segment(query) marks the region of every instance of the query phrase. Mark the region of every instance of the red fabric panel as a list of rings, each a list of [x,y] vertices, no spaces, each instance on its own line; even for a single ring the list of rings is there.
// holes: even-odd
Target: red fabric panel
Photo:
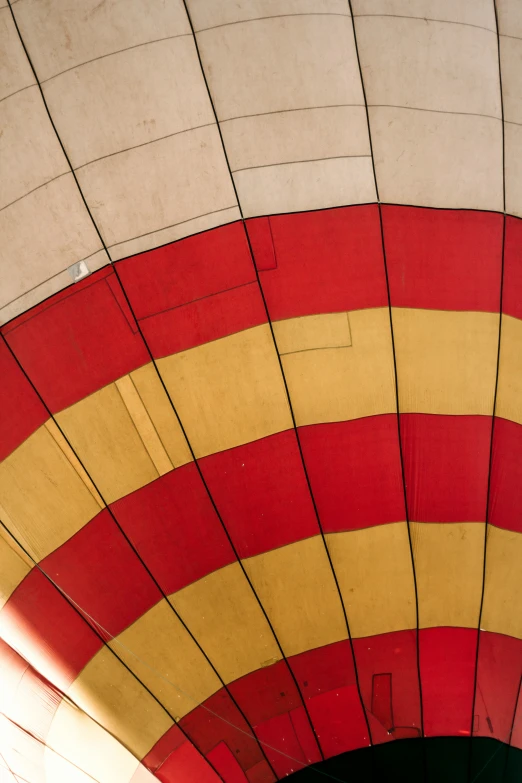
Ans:
[[[134,256],[118,262],[118,272],[138,320],[219,292],[257,280],[241,221],[204,232]]]
[[[400,418],[403,447],[404,467],[407,489],[409,516],[412,521],[436,522],[485,521],[492,418],[484,416],[456,416],[417,414],[402,414]]]
[[[64,692],[86,664],[102,646],[101,640],[54,586],[35,568],[25,578],[11,596],[0,613],[0,634],[4,640],[18,651],[39,672]]]
[[[267,318],[257,282],[255,282],[199,300],[193,303],[178,307],[144,319],[140,323],[143,335],[156,359],[206,343],[266,322]]]
[[[419,736],[421,727],[420,712],[420,694],[417,661],[416,631],[406,630],[353,640],[361,693],[367,712],[374,742],[383,742],[391,740],[407,731],[408,736]],[[375,712],[375,680],[384,674],[391,675],[392,714],[394,731],[388,735],[389,726],[382,724],[382,715]]]
[[[194,464],[190,463],[161,477],[131,494],[115,502],[111,507],[119,523],[166,594],[174,592],[212,572],[236,560],[234,553]]]
[[[371,712],[388,731],[392,730],[394,726],[392,692],[392,677],[391,673],[380,673],[373,676],[371,706]]]
[[[263,760],[258,763],[246,771],[246,775],[249,783],[271,783],[276,780],[274,775],[267,762]]]
[[[205,343],[262,323],[267,320],[243,226],[239,223],[233,223],[118,262],[118,270],[148,344],[156,357],[164,356]]]
[[[496,417],[494,429],[489,502],[489,522],[498,527],[522,533],[522,426],[518,423]]]
[[[329,757],[354,748],[366,746],[369,741],[367,729],[363,711],[357,690],[351,649],[347,640],[313,650],[288,658],[306,701],[308,711],[325,756]]]
[[[203,703],[181,719],[180,725],[199,750],[206,756],[219,742],[224,742],[230,749],[239,762],[244,772],[265,758],[256,739],[253,737],[251,728],[233,702],[226,690],[222,688]]]
[[[4,341],[0,339],[0,434],[0,462],[10,454],[40,426],[49,418],[48,413],[13,357]]]
[[[141,763],[148,769],[154,772],[166,760],[169,755],[183,744],[188,741],[186,737],[176,723],[167,730],[167,731],[156,743],[142,760]]]
[[[321,760],[321,755],[314,731],[312,728],[311,721],[304,706],[300,705],[289,713],[292,724],[300,745],[306,758],[311,764]]]
[[[396,415],[381,415],[343,422],[306,426],[299,429],[300,438],[311,484],[321,523],[325,532],[334,532],[357,529],[405,519],[404,498],[401,470],[397,423]]]
[[[250,219],[246,224],[252,243],[254,255],[271,318],[275,320],[317,313],[323,313],[384,306],[388,305],[378,208],[376,204],[269,217],[271,233],[266,231],[266,218]],[[274,254],[277,269],[267,269]]]
[[[397,206],[383,206],[382,211],[391,304],[398,307],[499,312],[501,283],[503,215],[493,213],[456,210],[442,210]]]
[[[226,783],[248,783],[248,780],[240,765],[226,744],[222,741],[211,751],[207,754],[207,758],[218,772]]]
[[[291,430],[209,456],[199,461],[201,470],[240,557],[248,557],[318,534],[319,530],[298,447],[295,432]]]
[[[185,742],[171,753],[163,764],[156,770],[155,775],[162,783],[203,783],[221,783],[221,779],[208,763],[190,742]]]
[[[364,719],[356,686],[352,685],[339,688],[323,693],[312,698],[307,704],[312,721],[319,737],[324,755],[328,758],[356,748],[365,747],[369,744],[369,737]]]
[[[247,231],[250,243],[255,260],[255,264],[258,271],[265,271],[277,269],[277,262],[272,234],[271,221],[271,217],[263,217],[249,220],[247,224]]]
[[[320,755],[314,740],[311,728],[307,726],[311,739],[306,734],[306,730],[301,724],[300,729],[303,735],[302,743],[289,713],[283,713],[255,726],[256,733],[262,743],[267,756],[278,777],[281,778],[303,768],[309,764],[320,760]],[[302,706],[300,710],[304,713]]]
[[[476,629],[439,627],[439,628],[422,629],[419,633],[423,704],[424,710],[424,727],[426,736],[452,735],[461,736],[470,734],[476,654],[477,634]]]
[[[522,672],[522,640],[499,634],[481,631],[480,636],[477,686],[475,706],[475,714],[474,735],[493,737],[503,742],[508,742],[517,699]]]
[[[514,317],[522,319],[522,219],[506,216],[506,229],[504,257],[503,312]]]
[[[299,693],[285,661],[280,661],[274,664],[250,673],[229,684],[228,689],[251,725],[257,725],[273,717],[291,711],[302,704]]]
[[[92,624],[108,639],[120,633],[154,605],[161,600],[162,595],[106,509],[101,512],[62,546],[42,561],[42,568],[86,614],[87,621]]]
[[[6,338],[47,405],[54,412],[58,412],[150,360],[113,269],[104,268],[87,279],[60,293],[9,324],[5,330]]]

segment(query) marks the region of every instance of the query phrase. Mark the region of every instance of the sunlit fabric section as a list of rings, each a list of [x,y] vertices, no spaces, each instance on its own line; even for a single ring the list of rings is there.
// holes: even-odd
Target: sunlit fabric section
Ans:
[[[352,783],[375,780],[515,781],[520,777],[522,653],[522,222],[521,114],[522,12],[517,0],[126,0],[0,0],[0,154],[5,162],[0,188],[0,781],[32,783],[274,783],[291,775],[299,783],[326,775]]]

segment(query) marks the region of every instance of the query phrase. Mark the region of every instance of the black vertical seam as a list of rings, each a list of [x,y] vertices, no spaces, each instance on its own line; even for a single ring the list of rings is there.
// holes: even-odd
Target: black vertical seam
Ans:
[[[231,182],[237,202],[244,233],[248,246],[251,260],[255,273],[267,319],[284,386],[297,444],[304,473],[322,541],[340,601],[350,647],[357,690],[367,729],[370,745],[374,745],[367,713],[362,695],[354,647],[345,606],[338,580],[327,543],[317,507],[306,465],[283,365],[278,349],[273,326],[260,278],[259,272],[255,263],[254,255],[237,189],[231,168],[219,120],[202,61],[196,35],[188,8],[186,0],[183,1],[194,39],[194,43],[204,81],[213,112]],[[311,720],[306,703],[295,679],[311,727],[317,740],[320,751],[324,760],[324,755],[314,726]]]
[[[159,372],[156,362],[142,332],[126,291],[122,284],[117,268],[113,262],[106,244],[88,205],[77,177],[48,107],[40,82],[19,28],[11,4],[11,0],[8,0],[9,9],[21,43],[37,84],[48,117],[72,174],[86,210],[96,231],[109,260],[113,266],[118,281],[139,331],[140,335],[154,366],[155,370],[175,414],[187,443],[201,480],[229,542],[241,570],[263,614],[290,674],[295,684],[322,757],[324,758],[317,736],[296,678],[287,660],[271,622],[238,554],[205,480],[202,472],[172,399]],[[215,673],[233,703],[252,733],[252,737],[273,773],[276,774],[270,761],[250,722],[215,667],[211,660],[168,599],[159,584],[134,545],[121,527],[108,503],[105,504],[114,522],[167,602],[168,606],[183,625]],[[2,336],[20,368],[48,411],[48,412],[92,482],[91,477],[59,425],[9,345],[4,335]],[[193,29],[192,35],[195,42]]]
[[[411,533],[409,509],[405,474],[402,436],[401,432],[399,387],[393,318],[384,229],[382,210],[377,180],[371,128],[368,104],[361,63],[351,0],[348,0],[351,16],[355,49],[359,71],[364,101],[374,181],[378,208],[383,259],[388,302],[389,317],[393,359],[397,418],[397,431],[405,511],[415,596],[416,630],[416,649],[421,731],[421,735],[424,736],[424,715],[422,681],[420,659],[419,608],[417,577],[412,537]],[[427,764],[426,753],[423,745],[424,778],[427,779]]]
[[[122,284],[116,267],[113,263],[106,244],[88,205],[70,160],[52,117],[45,98],[42,87],[20,31],[11,4],[11,0],[8,0],[10,12],[19,38],[39,89],[42,100],[50,122],[70,169],[87,212],[100,240],[109,260],[113,266],[119,284],[138,327],[139,333],[152,361],[159,379],[165,391],[185,437],[199,474],[211,502],[230,543],[237,561],[264,616],[291,675],[298,688],[297,681],[287,661],[273,627],[238,555],[207,485],[203,478],[200,466],[195,457],[192,447],[158,369],[147,342],[146,342],[126,292]],[[252,736],[271,770],[275,773],[272,765],[249,721],[210,659],[170,602],[152,573],[143,560],[137,549],[123,530],[110,507],[106,505],[112,518],[119,529],[166,600],[168,605],[184,626],[200,650],[222,684],[229,697],[251,730]],[[6,338],[2,335],[5,341],[18,364],[58,427],[89,477],[89,474],[44,401],[7,342]],[[299,688],[298,689],[312,729],[311,721]]]
[[[506,227],[506,187],[505,164],[505,126],[501,58],[501,47],[496,0],[493,0],[493,7],[495,18],[497,41],[498,71],[501,114],[502,136],[502,178],[503,216],[499,303],[499,321],[495,380],[491,426],[490,442],[484,530],[482,580],[479,613],[478,617],[472,705],[470,729],[470,740],[468,766],[468,780],[471,782],[473,751],[473,741],[474,719],[476,704],[480,651],[481,625],[483,613],[486,583],[487,559],[491,489],[491,479],[494,445],[494,439],[500,364],[502,324]]]

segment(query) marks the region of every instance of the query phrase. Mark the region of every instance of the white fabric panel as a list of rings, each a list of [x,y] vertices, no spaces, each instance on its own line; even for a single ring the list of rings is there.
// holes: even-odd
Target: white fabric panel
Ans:
[[[46,80],[57,74],[86,62],[150,42],[190,32],[189,26],[182,0],[123,0],[104,0],[53,0],[44,3],[39,0],[24,0],[15,6],[16,17],[40,81]]]
[[[250,19],[257,19],[276,16],[333,14],[350,15],[347,0],[233,0],[220,0],[220,2],[208,2],[208,0],[189,0],[188,5],[195,31],[223,25],[230,24]]]
[[[374,157],[380,195],[382,202],[436,207],[502,210],[503,177],[502,172],[502,127],[499,120],[481,117],[429,112],[397,108],[381,107],[370,109]]]
[[[496,29],[494,7],[492,0],[352,0],[352,7],[354,16],[367,14],[372,15],[386,14],[424,19],[432,19],[478,26],[495,31]],[[516,4],[519,0],[513,0]]]

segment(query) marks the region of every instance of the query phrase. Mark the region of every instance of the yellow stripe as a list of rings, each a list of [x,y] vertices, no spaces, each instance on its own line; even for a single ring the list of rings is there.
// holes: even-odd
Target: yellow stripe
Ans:
[[[157,741],[174,723],[165,711],[113,654],[110,650],[104,647],[89,661],[67,692],[74,702],[133,753],[138,758],[144,757]]]
[[[520,609],[520,600],[522,593],[522,533],[500,529],[490,524],[488,531],[486,571],[482,627],[487,630],[513,636],[522,640],[522,613]]]
[[[27,557],[23,551],[1,526],[0,528],[0,609],[2,608],[16,588],[31,569],[33,565],[32,561]],[[12,529],[14,526],[12,520],[8,519],[8,515],[4,508],[0,504],[0,518],[6,526]]]
[[[59,428],[56,424],[54,420],[49,420],[44,425],[56,443],[77,473],[90,492],[94,499],[102,510],[105,506],[103,500],[99,494],[90,478],[73,451],[70,447]]]
[[[158,697],[177,721],[222,687],[219,679],[198,647],[166,601],[162,600],[109,643],[114,650],[152,693]]]
[[[56,419],[85,466],[106,502],[110,503],[154,480],[159,474],[143,442],[115,384],[110,384],[72,406],[56,415]]]
[[[342,611],[342,607],[321,536],[316,536],[259,555],[242,561],[269,618],[285,654],[289,656],[347,638],[347,629]]]
[[[484,524],[475,522],[443,523],[429,523],[411,522],[410,526],[416,569],[419,606],[419,627],[451,626],[476,628],[478,623],[482,586],[484,535]]]
[[[184,436],[179,423],[156,370],[153,364],[148,364],[131,373],[130,376],[160,438],[164,448],[174,466],[178,467],[191,461],[192,457],[186,440]]]
[[[159,360],[157,364],[182,421],[196,456],[200,457],[256,440],[292,427],[292,421],[278,361],[269,327],[264,324]]]
[[[261,667],[269,660],[279,660],[281,656],[268,624],[239,565],[234,563],[213,573],[170,596],[169,600],[215,666],[222,679],[227,683]]]
[[[335,321],[331,314],[287,320],[275,323],[274,328],[276,335],[297,424],[302,425],[349,420],[372,415],[395,412],[396,406],[393,357],[389,316],[387,307],[337,314]],[[330,348],[334,342],[346,344],[349,336],[350,347]],[[350,333],[343,320],[349,315]],[[302,345],[313,346],[315,350],[303,350]]]
[[[313,315],[274,322],[274,332],[279,353],[282,355],[300,351],[346,348],[351,346],[351,337],[348,313],[343,312],[320,315]]]
[[[401,412],[412,412],[455,415],[492,415],[498,345],[499,315],[492,313],[443,311],[393,308],[393,321]]]
[[[127,375],[117,380],[115,384],[146,449],[160,476],[174,469],[172,463],[156,431],[149,415],[140,397],[131,377]]]
[[[0,497],[7,513],[6,525],[29,553],[38,561],[60,546],[100,512],[100,506],[87,486],[44,424],[0,464]]]
[[[497,415],[515,422],[522,424],[522,320],[517,319],[510,316],[504,315],[502,321],[502,328],[499,370],[499,380],[496,411]]]
[[[363,637],[416,627],[415,595],[412,566],[407,527],[405,521],[358,530],[329,534],[327,541],[348,617],[352,637]]]

